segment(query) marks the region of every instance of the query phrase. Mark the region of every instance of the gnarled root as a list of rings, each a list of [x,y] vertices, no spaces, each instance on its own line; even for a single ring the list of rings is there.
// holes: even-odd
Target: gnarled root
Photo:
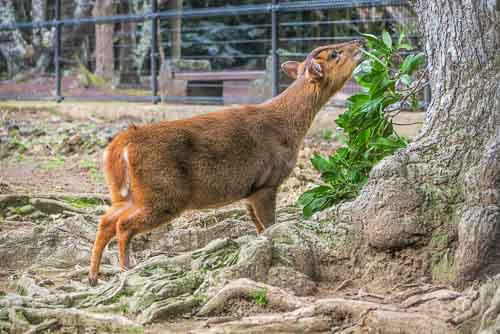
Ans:
[[[265,293],[268,305],[274,306],[282,310],[288,311],[293,310],[305,305],[304,301],[288,293],[283,289],[243,278],[231,282],[223,288],[199,310],[198,315],[205,316],[222,311],[227,301],[234,298],[249,296],[253,293],[258,293],[260,292]]]

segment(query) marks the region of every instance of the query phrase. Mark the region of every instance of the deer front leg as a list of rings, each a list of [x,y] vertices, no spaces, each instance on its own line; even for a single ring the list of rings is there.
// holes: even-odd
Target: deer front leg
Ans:
[[[251,196],[250,195],[249,201],[252,208],[253,214],[255,217],[254,221],[257,227],[256,221],[260,223],[261,229],[257,228],[258,233],[262,232],[262,231],[275,223],[275,216],[276,200],[277,188],[265,188],[258,191]],[[252,216],[252,212],[250,215]]]

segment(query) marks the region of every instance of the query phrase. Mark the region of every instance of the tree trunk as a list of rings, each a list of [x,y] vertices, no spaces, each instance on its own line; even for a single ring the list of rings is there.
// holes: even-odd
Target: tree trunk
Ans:
[[[119,53],[119,61],[120,65],[119,82],[121,84],[139,84],[139,76],[134,65],[134,58],[135,56],[134,51],[136,47],[135,33],[137,28],[135,22],[123,22],[121,25],[121,33]],[[129,1],[121,0],[121,14],[131,14],[133,8]]]
[[[62,35],[61,33],[63,58],[68,59],[74,59],[76,54],[78,55],[79,61],[87,67],[89,67],[90,59],[89,45],[90,35],[93,39],[94,26],[89,24],[81,24],[83,25],[67,26],[62,26]],[[78,19],[91,16],[94,2],[93,0],[80,0],[73,2],[65,2],[62,7],[63,13],[63,17],[68,17]]]
[[[180,15],[169,19],[169,24],[171,40],[171,59],[180,59],[181,57],[182,36],[181,32],[182,24],[182,18]],[[169,0],[168,5],[168,9],[171,10],[181,11],[183,7],[183,0]]]
[[[499,12],[494,8],[495,1],[466,0],[462,1],[428,0],[414,0],[414,5],[425,42],[433,98],[427,111],[425,123],[420,135],[405,149],[385,159],[372,170],[369,181],[357,199],[338,208],[338,219],[349,220],[362,226],[363,239],[372,247],[384,251],[391,251],[408,247],[427,250],[435,266],[440,260],[436,248],[451,250],[454,255],[454,260],[447,262],[451,273],[448,279],[460,284],[500,272],[500,129],[499,125],[500,97],[500,41]]]
[[[33,74],[45,74],[48,70],[53,60],[53,45],[54,35],[52,29],[44,28],[34,29],[33,32],[32,44],[34,51],[34,57],[36,60],[36,64],[32,71]],[[47,21],[47,0],[32,0],[32,20],[36,22]]]
[[[27,44],[19,30],[13,30],[11,31],[0,31],[0,52],[5,59],[7,64],[7,72],[10,79],[17,74],[20,70],[24,68],[24,63],[27,51]],[[16,22],[16,16],[12,0],[0,0],[0,24],[10,24]]]
[[[96,41],[95,58],[96,62],[95,73],[106,80],[111,80],[113,75],[114,69],[113,42],[114,24],[98,24],[95,29],[96,31]],[[113,0],[97,0],[94,7],[93,12],[93,17],[104,16],[108,16],[113,15]]]

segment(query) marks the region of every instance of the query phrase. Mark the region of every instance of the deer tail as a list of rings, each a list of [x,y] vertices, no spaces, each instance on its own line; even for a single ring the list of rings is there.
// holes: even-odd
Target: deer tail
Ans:
[[[113,203],[127,200],[131,195],[129,168],[129,156],[127,144],[119,140],[115,140],[106,149],[103,156],[104,162],[103,162],[105,178],[110,191]]]

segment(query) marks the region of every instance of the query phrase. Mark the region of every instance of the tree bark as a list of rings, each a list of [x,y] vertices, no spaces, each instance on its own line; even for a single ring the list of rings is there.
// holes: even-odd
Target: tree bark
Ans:
[[[81,24],[83,25],[67,26],[62,26],[62,46],[63,58],[68,59],[74,59],[75,55],[78,55],[79,61],[87,67],[90,68],[90,51],[89,53],[90,38],[94,33],[94,26],[89,24]],[[77,19],[91,16],[94,3],[94,0],[79,0],[74,2],[65,2],[63,8],[63,17],[69,17]]]
[[[182,17],[179,15],[169,19],[169,23],[171,42],[171,59],[181,59],[182,36],[181,32],[182,24]],[[169,0],[168,7],[169,11],[170,10],[182,11],[183,0]]]
[[[106,80],[111,80],[113,76],[114,68],[113,45],[113,40],[114,24],[98,24],[95,29],[96,31],[96,41],[95,58],[96,62],[95,73]],[[113,15],[113,0],[97,0],[92,13],[94,17],[103,16],[108,16]]]
[[[425,42],[433,98],[427,111],[425,123],[420,135],[405,149],[383,160],[371,173],[370,179],[357,199],[338,208],[338,218],[358,223],[362,226],[363,236],[370,246],[385,251],[413,247],[431,252],[436,243],[454,253],[454,261],[450,264],[452,274],[449,279],[459,284],[491,274],[500,272],[500,129],[499,125],[500,97],[500,39],[499,12],[494,1],[467,0],[461,1],[438,0],[434,1],[414,0],[413,4]],[[430,257],[439,258],[439,253],[433,252]]]
[[[27,47],[27,44],[19,30],[14,30],[10,31],[0,31],[0,52],[6,60],[7,66],[7,71],[10,78],[16,75],[20,70],[24,68],[24,64]],[[0,24],[16,23],[16,16],[12,0],[0,0]]]
[[[120,65],[119,84],[139,84],[139,76],[134,65],[134,58],[135,56],[134,51],[136,47],[135,33],[137,28],[135,22],[123,22],[121,25],[121,33],[119,53],[119,67]],[[131,14],[133,7],[129,1],[123,0],[121,2],[121,14]]]

